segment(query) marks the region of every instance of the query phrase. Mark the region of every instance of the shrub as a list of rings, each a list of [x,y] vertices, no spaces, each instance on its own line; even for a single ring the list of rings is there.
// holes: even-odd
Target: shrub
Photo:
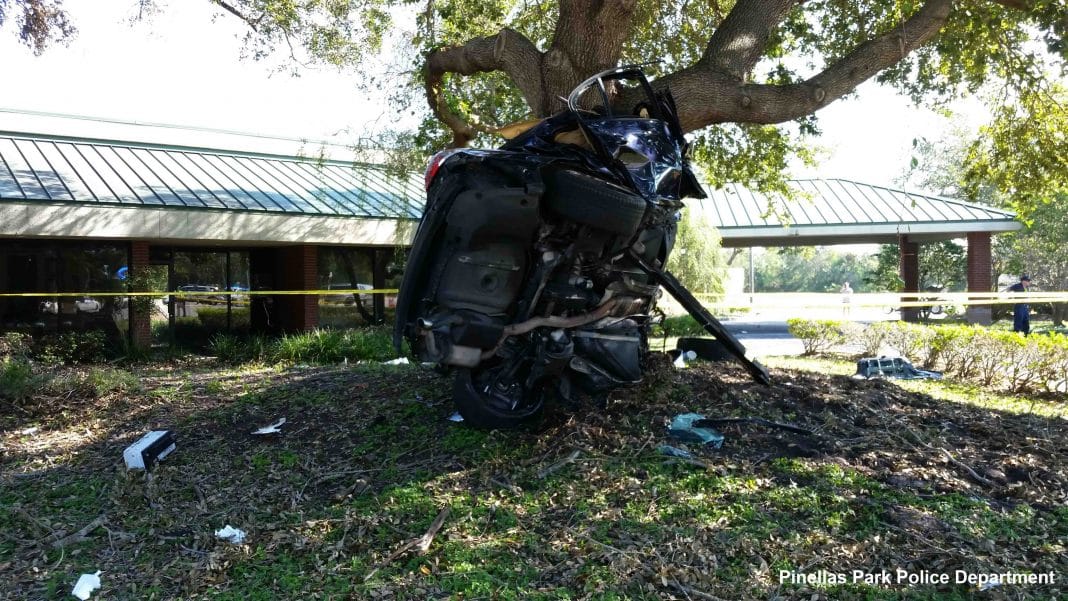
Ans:
[[[671,337],[694,336],[706,335],[707,331],[689,314],[676,316],[666,317],[661,324],[663,335]]]
[[[224,305],[223,307],[199,307],[197,310],[197,319],[206,329],[216,331],[223,331],[227,329],[227,310]],[[232,307],[230,328],[236,330],[243,330],[249,328],[250,324],[250,310],[245,307]]]
[[[32,365],[29,360],[23,357],[0,358],[0,398],[5,398],[15,401],[19,401],[29,396],[35,389],[37,382]]]
[[[94,367],[84,374],[84,380],[93,393],[95,397],[101,397],[112,392],[128,392],[140,390],[140,380],[133,374],[125,370],[111,367]]]
[[[969,378],[974,374],[977,357],[974,348],[975,337],[984,331],[980,328],[969,326],[936,326],[931,343],[932,354],[941,360],[945,372],[957,375],[962,378]]]
[[[223,333],[219,333],[212,337],[208,345],[209,352],[225,363],[236,364],[251,361],[271,361],[272,349],[272,342],[263,335],[243,336]]]
[[[863,328],[857,332],[857,341],[860,345],[865,356],[870,357],[880,355],[881,350],[887,339],[892,325],[888,322],[875,322]]]
[[[888,331],[885,343],[897,350],[900,355],[925,366],[934,365],[931,361],[931,344],[933,340],[933,331],[928,327],[905,322],[891,322],[892,324]]]
[[[395,356],[390,335],[385,328],[368,328],[356,330],[316,330],[309,332],[283,336],[274,345],[274,356],[277,360],[294,362],[335,363],[343,360],[356,361],[364,360],[377,361],[387,360]]]
[[[804,355],[812,355],[828,351],[833,347],[842,344],[846,341],[847,326],[843,322],[835,320],[810,320],[798,318],[787,319],[788,332],[803,342]]]
[[[0,358],[10,357],[15,358],[28,358],[32,351],[32,337],[28,334],[17,332],[8,332],[0,336]]]
[[[1052,333],[1046,337],[1039,338],[1038,342],[1044,353],[1048,358],[1046,365],[1046,375],[1045,379],[1047,389],[1054,390],[1062,389],[1068,391],[1068,335],[1056,333]]]
[[[100,331],[81,331],[46,335],[38,342],[36,356],[45,363],[58,364],[72,364],[100,362],[106,359],[107,339],[104,333]]]

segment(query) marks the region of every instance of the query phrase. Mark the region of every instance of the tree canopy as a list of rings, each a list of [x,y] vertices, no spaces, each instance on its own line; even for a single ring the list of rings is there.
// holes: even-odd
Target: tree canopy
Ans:
[[[406,76],[402,85],[387,84],[398,108],[424,115],[423,124],[403,141],[423,151],[446,145],[493,144],[497,128],[522,118],[547,116],[563,107],[560,98],[592,73],[621,64],[645,63],[657,86],[673,90],[684,129],[692,134],[695,160],[705,168],[712,182],[747,181],[763,189],[785,188],[782,175],[790,157],[809,158],[807,139],[819,132],[813,114],[871,78],[894,87],[919,102],[939,105],[995,81],[1005,93],[992,100],[996,105],[1008,98],[1034,118],[1047,118],[1040,110],[1051,80],[1064,76],[1068,15],[1062,0],[709,0],[705,1],[617,0],[204,0],[247,25],[246,47],[254,58],[280,50],[299,60],[351,67],[386,54]],[[38,53],[50,42],[67,38],[73,31],[59,0],[0,0],[0,22],[14,6],[22,39]],[[398,19],[415,17],[417,33],[398,47],[383,48]],[[165,0],[129,0],[144,11]],[[1003,114],[1005,124],[1019,113]]]

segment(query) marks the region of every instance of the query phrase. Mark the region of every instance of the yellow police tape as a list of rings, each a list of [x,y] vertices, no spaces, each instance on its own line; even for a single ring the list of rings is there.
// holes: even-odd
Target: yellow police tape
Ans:
[[[900,307],[907,308],[930,307],[936,305],[984,305],[1030,303],[1049,303],[1068,302],[1068,292],[1007,293],[1003,292],[911,293],[857,293],[846,296],[839,293],[762,293],[726,295],[707,293],[694,294],[709,308],[793,308],[797,309],[843,307]],[[397,294],[399,289],[340,289],[336,290],[280,290],[224,291],[54,292],[0,293],[0,298],[23,297],[68,298],[73,297],[201,297],[279,295],[300,295],[323,296]]]
[[[343,290],[267,290],[245,291],[182,291],[98,292],[64,292],[0,293],[0,298],[7,297],[123,297],[146,296],[206,296],[210,297],[225,296],[270,295],[315,295],[390,294],[398,293],[399,289],[345,289]]]

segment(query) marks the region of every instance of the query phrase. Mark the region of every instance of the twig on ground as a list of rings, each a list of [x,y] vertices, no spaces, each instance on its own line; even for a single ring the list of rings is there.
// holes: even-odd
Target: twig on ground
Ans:
[[[668,583],[668,585],[682,593],[688,597],[691,596],[712,601],[725,601],[719,597],[713,595],[693,588],[682,584],[677,579],[673,578]]]
[[[490,478],[490,483],[494,484],[501,488],[518,495],[522,493],[522,489],[519,487],[513,484],[499,480],[495,478]]]
[[[994,487],[995,485],[993,482],[981,476],[969,466],[953,457],[945,448],[938,448],[950,462],[964,470],[975,480],[980,483],[987,486]]]
[[[437,516],[427,531],[417,542],[415,546],[419,553],[423,554],[428,551],[433,540],[451,511],[449,507],[445,507]]]
[[[539,479],[543,479],[567,465],[575,462],[581,454],[581,449],[576,449],[562,460],[539,471],[537,475]]]
[[[418,550],[420,554],[425,553],[429,548],[434,538],[451,511],[448,506],[440,512],[424,535],[410,540],[392,553],[367,574],[364,578],[365,582],[369,580],[376,574],[378,570],[387,565],[414,547]]]
[[[61,548],[67,545],[87,540],[87,534],[101,526],[106,522],[106,517],[102,515],[96,518],[84,527],[77,531],[71,534],[55,540],[51,543],[53,548]]]

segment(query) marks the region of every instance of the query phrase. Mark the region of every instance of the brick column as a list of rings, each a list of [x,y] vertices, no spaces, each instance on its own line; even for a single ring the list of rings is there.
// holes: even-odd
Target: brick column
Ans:
[[[904,293],[915,293],[919,291],[919,262],[918,258],[919,244],[908,240],[903,234],[899,239],[899,259],[900,276],[904,283]],[[901,308],[901,320],[909,322],[919,322],[919,309],[915,307]]]
[[[967,234],[967,288],[969,292],[991,292],[993,287],[991,240],[991,234],[987,232],[972,232]],[[988,305],[967,305],[966,315],[969,322],[988,326],[992,321],[992,307]]]
[[[318,288],[318,272],[317,247],[312,244],[278,248],[276,283],[282,290],[314,290]],[[304,331],[314,329],[318,324],[318,295],[280,295],[275,297],[275,311],[279,326],[285,331]]]
[[[133,346],[140,349],[146,349],[150,347],[152,342],[151,331],[151,309],[146,312],[137,310],[138,303],[132,302],[134,298],[143,298],[141,297],[131,297],[128,305],[130,309],[129,321],[130,339]],[[132,241],[130,245],[130,257],[129,274],[139,274],[150,267],[149,248],[148,241]]]

